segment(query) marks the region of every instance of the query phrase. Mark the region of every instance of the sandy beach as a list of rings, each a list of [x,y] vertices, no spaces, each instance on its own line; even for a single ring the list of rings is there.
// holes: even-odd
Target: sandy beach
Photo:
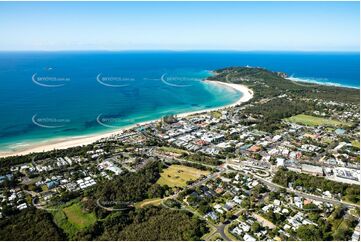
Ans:
[[[221,86],[231,88],[242,93],[243,94],[241,98],[235,102],[231,104],[219,107],[201,110],[200,111],[196,111],[188,112],[177,115],[179,117],[185,117],[193,114],[197,114],[206,112],[215,111],[230,107],[233,107],[240,104],[248,101],[253,98],[253,90],[250,89],[246,86],[240,84],[226,83],[218,81],[209,80],[205,80],[205,82],[210,83],[213,85]]]
[[[125,130],[157,121],[160,119],[156,119],[120,128],[114,131],[98,134],[84,136],[50,139],[42,142],[32,143],[27,144],[23,146],[17,150],[9,151],[0,151],[0,157],[4,157],[20,155],[24,155],[32,153],[48,151],[56,149],[64,149],[78,146],[87,145],[95,142],[101,139],[110,137],[116,135],[122,134]],[[232,107],[248,101],[253,98],[253,91],[247,87],[243,85],[237,84],[227,83],[216,81],[205,80],[205,82],[215,85],[231,88],[242,93],[242,97],[236,102],[225,106],[183,113],[176,116],[181,117],[185,117],[191,115],[212,111],[223,109],[228,107]]]

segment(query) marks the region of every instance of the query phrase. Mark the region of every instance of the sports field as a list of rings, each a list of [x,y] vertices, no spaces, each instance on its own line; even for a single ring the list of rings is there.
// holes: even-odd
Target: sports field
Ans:
[[[187,181],[193,181],[197,179],[203,175],[208,175],[210,171],[205,171],[201,170],[191,167],[180,165],[171,165],[171,166],[164,170],[161,174],[161,176],[157,182],[158,184],[163,185],[167,185],[170,187],[184,187],[187,185]]]
[[[299,114],[286,119],[285,118],[286,121],[300,124],[310,126],[320,126],[320,125],[332,127],[342,127],[349,126],[350,124],[345,122],[341,122],[341,121],[323,118],[319,117],[311,116],[312,115]]]

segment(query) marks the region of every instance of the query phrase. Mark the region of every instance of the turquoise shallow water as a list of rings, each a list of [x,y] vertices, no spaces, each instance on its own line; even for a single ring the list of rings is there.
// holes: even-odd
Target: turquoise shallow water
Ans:
[[[201,82],[210,74],[210,70],[231,66],[260,66],[275,71],[283,71],[296,78],[330,84],[359,87],[360,75],[360,64],[359,53],[276,52],[161,52],[0,52],[0,150],[16,149],[29,142],[43,141],[52,138],[76,136],[111,131],[117,128],[144,121],[156,119],[165,115],[193,111],[222,106],[235,102],[241,94],[228,89],[221,88]]]
[[[203,81],[211,72],[202,69],[154,68],[148,68],[145,63],[138,62],[137,66],[123,68],[124,62],[110,56],[100,61],[101,57],[78,55],[41,55],[23,55],[16,56],[14,63],[1,71],[0,75],[2,88],[0,92],[1,96],[0,150],[14,150],[24,148],[26,144],[50,139],[93,134],[101,132],[108,132],[118,128],[145,121],[157,119],[169,114],[176,114],[223,106],[237,101],[242,94],[231,89],[217,86]]]

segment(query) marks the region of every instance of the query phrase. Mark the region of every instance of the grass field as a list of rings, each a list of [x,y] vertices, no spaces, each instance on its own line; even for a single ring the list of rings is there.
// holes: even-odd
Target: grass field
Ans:
[[[346,220],[347,215],[342,216],[341,218],[335,219],[335,212],[337,211],[334,211],[327,219],[330,224],[331,224],[332,228],[332,233],[334,236],[338,234],[343,234],[350,229],[349,227],[350,223],[349,225]]]
[[[358,140],[354,140],[351,142],[352,146],[354,146],[356,148],[360,148],[360,142]]]
[[[163,151],[168,152],[179,154],[184,154],[188,153],[187,151],[180,149],[172,147],[167,147],[163,146],[163,147],[158,148]]]
[[[327,221],[331,224],[332,228],[332,231],[336,231],[342,222],[343,221],[343,217],[342,219],[343,215],[341,218],[339,218],[335,219],[336,209],[327,219]]]
[[[349,126],[350,124],[345,122],[341,122],[341,121],[323,118],[307,115],[303,114],[299,114],[286,119],[284,120],[291,122],[309,126],[317,126],[321,125],[331,127],[342,127]]]
[[[71,201],[64,205],[53,207],[52,216],[53,214],[54,221],[57,225],[59,227],[68,235],[70,239],[73,239],[78,232],[87,227],[95,223],[96,221],[96,217],[94,213],[87,213],[83,212],[81,206],[78,201]]]
[[[95,223],[96,222],[96,218],[95,214],[83,212],[82,208],[79,203],[75,203],[70,206],[63,209],[63,211],[69,222],[69,223],[73,224],[76,228],[81,229],[85,228]]]
[[[221,112],[217,111],[212,111],[211,114],[213,117],[218,119],[222,117],[222,116]]]
[[[48,191],[48,187],[46,185],[42,185],[41,187],[42,191]]]
[[[159,206],[161,204],[162,198],[155,198],[151,199],[146,199],[142,201],[135,204],[135,207],[138,208],[142,208],[148,205],[149,205]]]
[[[164,170],[161,174],[161,176],[157,182],[158,184],[163,185],[167,185],[171,187],[184,187],[187,185],[187,181],[193,181],[199,178],[200,176],[205,175],[205,176],[209,174],[209,171],[204,171],[191,167],[180,165],[171,165],[171,166]]]

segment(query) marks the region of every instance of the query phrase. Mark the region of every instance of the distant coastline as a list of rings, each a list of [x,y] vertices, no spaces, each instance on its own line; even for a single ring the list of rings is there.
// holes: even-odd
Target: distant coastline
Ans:
[[[95,134],[80,136],[73,136],[61,138],[47,139],[43,141],[31,143],[27,143],[21,144],[22,148],[16,149],[9,151],[0,151],[0,158],[5,157],[22,155],[26,155],[31,153],[42,152],[50,151],[56,149],[65,149],[78,146],[88,145],[93,143],[99,140],[122,134],[126,130],[151,123],[159,121],[161,119],[154,119],[152,120],[146,121],[122,127],[112,131]],[[213,108],[209,108],[196,111],[185,112],[176,115],[179,117],[185,117],[191,115],[214,111],[219,110],[226,108],[235,106],[248,101],[253,98],[253,91],[246,86],[239,84],[226,83],[217,81],[209,80],[205,79],[204,82],[208,84],[215,85],[219,87],[224,87],[232,89],[243,94],[236,102],[222,106]]]
[[[326,81],[321,81],[316,79],[308,78],[291,77],[293,76],[289,77],[288,77],[285,79],[292,81],[292,82],[301,83],[313,84],[329,86],[341,87],[345,88],[360,89],[360,87],[358,86],[352,86],[339,83]]]

